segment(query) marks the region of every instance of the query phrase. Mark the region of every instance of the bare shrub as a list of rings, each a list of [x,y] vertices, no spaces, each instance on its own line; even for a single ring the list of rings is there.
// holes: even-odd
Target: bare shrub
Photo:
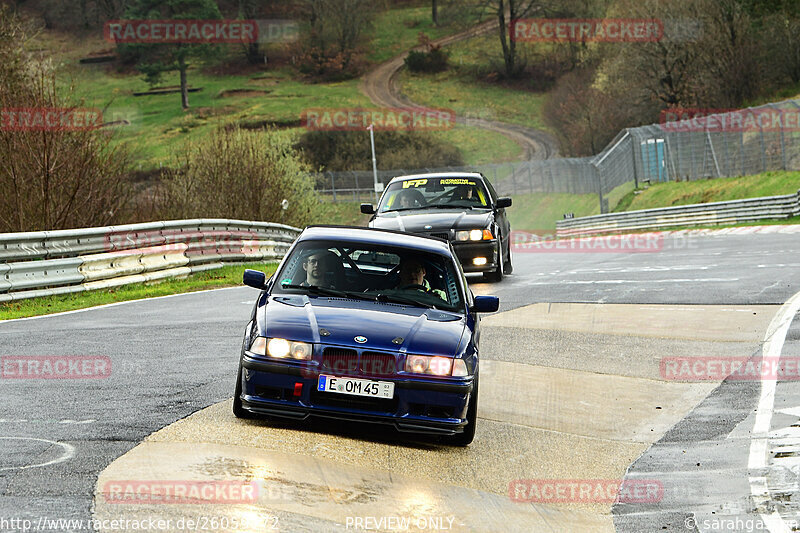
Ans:
[[[7,232],[60,229],[111,224],[124,219],[129,197],[126,176],[130,169],[130,159],[126,151],[112,144],[112,134],[107,130],[96,128],[43,127],[36,128],[21,127],[10,118],[14,110],[22,108],[36,111],[73,109],[77,106],[71,89],[58,83],[52,68],[48,63],[35,61],[22,50],[26,35],[22,22],[7,9],[0,6],[0,123],[0,231]]]
[[[307,224],[318,201],[313,188],[313,180],[292,148],[289,134],[272,129],[250,131],[235,127],[221,127],[203,141],[189,141],[178,157],[173,167],[165,171],[160,199],[164,218],[230,218],[261,221],[280,222],[301,227]],[[289,208],[285,212],[280,205],[285,198],[289,201]]]

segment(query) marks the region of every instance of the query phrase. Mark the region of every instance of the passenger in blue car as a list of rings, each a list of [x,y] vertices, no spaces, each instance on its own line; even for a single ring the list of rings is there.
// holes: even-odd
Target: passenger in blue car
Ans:
[[[425,279],[426,271],[423,265],[419,260],[412,258],[406,258],[401,260],[399,274],[399,282],[396,288],[400,290],[405,289],[413,289],[420,290],[434,294],[442,299],[446,301],[446,295],[444,291],[432,289],[429,282]]]

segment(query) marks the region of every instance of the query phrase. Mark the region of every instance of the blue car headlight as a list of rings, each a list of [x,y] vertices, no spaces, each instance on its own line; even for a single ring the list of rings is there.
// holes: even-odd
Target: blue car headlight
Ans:
[[[250,348],[252,353],[280,359],[311,360],[313,355],[313,346],[308,343],[296,341],[291,341],[280,338],[273,338],[257,337],[253,342]]]
[[[409,355],[406,360],[405,371],[417,374],[425,374],[439,376],[445,376],[464,377],[468,375],[466,364],[462,359],[455,359],[447,357],[437,356],[433,356]]]

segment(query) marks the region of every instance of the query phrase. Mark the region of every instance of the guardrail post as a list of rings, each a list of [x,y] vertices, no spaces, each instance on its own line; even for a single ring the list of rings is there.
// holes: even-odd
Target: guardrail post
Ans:
[[[598,168],[592,164],[591,168],[592,168],[594,173],[596,177],[597,188],[600,208],[600,214],[606,214],[607,210],[605,209],[607,204],[604,202],[602,180],[602,174]]]
[[[638,189],[638,174],[637,169],[636,148],[636,144],[634,141],[635,137],[631,136],[631,153],[633,169],[633,174],[635,190]],[[666,152],[665,154],[665,160],[666,158]],[[627,131],[630,133],[630,130]],[[666,148],[666,142],[665,145]]]
[[[740,149],[741,176],[747,175],[745,168],[745,160],[744,137],[744,130],[739,133]]]
[[[335,179],[333,173],[330,173],[332,190],[333,194],[333,202],[336,203],[337,201],[335,183]]]
[[[511,165],[511,172],[512,184],[515,197],[518,193],[517,190],[516,173],[515,169],[513,165]]]
[[[533,193],[534,191],[532,176],[532,163],[529,159],[527,166],[529,182],[529,193]]]

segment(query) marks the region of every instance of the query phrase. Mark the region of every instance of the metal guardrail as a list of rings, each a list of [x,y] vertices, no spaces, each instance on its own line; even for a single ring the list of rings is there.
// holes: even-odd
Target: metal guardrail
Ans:
[[[281,258],[302,230],[281,224],[222,219],[196,219],[83,229],[0,234],[0,302],[50,295],[64,294],[169,278],[222,267],[225,262],[276,260]]]
[[[770,219],[784,219],[800,215],[800,190],[796,194],[670,207],[591,216],[557,221],[557,236],[562,237],[610,233],[626,230],[643,230],[707,224],[728,224]]]

